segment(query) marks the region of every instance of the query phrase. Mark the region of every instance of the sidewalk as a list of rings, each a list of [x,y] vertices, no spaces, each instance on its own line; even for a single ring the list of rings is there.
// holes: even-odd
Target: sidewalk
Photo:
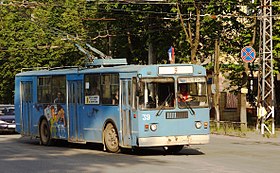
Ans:
[[[253,126],[247,127],[247,129],[243,131],[241,131],[241,129],[239,125],[239,123],[229,122],[222,122],[218,128],[217,125],[213,120],[210,124],[211,125],[210,130],[211,128],[211,134],[214,135],[222,137],[226,137],[237,138],[244,140],[251,141],[266,143],[277,143],[280,147],[280,126],[279,124],[276,128],[275,126],[275,134],[271,134],[267,131],[265,129],[265,133],[266,134],[262,135],[260,129],[257,130],[256,127]]]
[[[280,131],[275,131],[275,134],[273,135],[266,136],[261,134],[261,132],[253,131],[249,131],[251,132],[246,132],[246,135],[243,137],[241,137],[251,141],[266,142],[271,142],[280,144]]]
[[[213,133],[211,134],[217,136],[215,137],[229,138],[236,139],[237,138],[241,140],[254,142],[263,143],[271,143],[276,144],[280,146],[280,132],[278,129],[275,133],[275,135],[270,135],[270,137],[265,136],[260,133],[261,132],[253,131],[249,131],[242,135],[227,134],[223,134]]]

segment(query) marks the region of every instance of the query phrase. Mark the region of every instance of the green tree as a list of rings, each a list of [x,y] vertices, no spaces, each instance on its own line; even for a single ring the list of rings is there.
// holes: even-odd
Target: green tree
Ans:
[[[112,55],[115,57],[126,57],[130,63],[134,63],[147,64],[148,59],[148,48],[149,44],[153,44],[154,48],[155,55],[157,58],[157,63],[166,63],[168,58],[167,53],[169,47],[173,45],[178,37],[179,32],[179,28],[177,26],[178,22],[170,20],[170,18],[174,18],[177,14],[170,12],[173,7],[172,5],[164,5],[141,4],[103,3],[105,4],[100,3],[98,9],[98,16],[106,18],[111,18],[115,21],[108,22],[105,30],[115,36],[111,38],[113,47],[112,50]]]
[[[78,43],[82,46],[87,43],[113,57],[122,57],[127,58],[130,64],[148,64],[148,47],[152,44],[157,63],[168,63],[167,51],[171,45],[175,47],[176,63],[198,63],[211,58],[214,53],[214,39],[219,39],[221,47],[221,52],[235,59],[235,64],[229,61],[227,66],[222,66],[223,71],[229,73],[229,79],[233,80],[232,85],[237,86],[241,84],[241,73],[244,68],[240,56],[241,48],[250,44],[258,51],[258,24],[256,18],[251,17],[258,13],[259,1],[252,4],[250,0],[238,1],[223,0],[215,1],[174,0],[169,3],[152,4],[146,3],[123,3],[116,1],[109,2],[104,0],[95,1],[73,0],[60,1],[44,0],[39,0],[23,5],[19,2],[14,5],[0,5],[0,80],[0,102],[13,102],[13,86],[14,76],[23,68],[83,65],[86,58],[73,43]],[[274,18],[274,48],[275,56],[279,55],[279,18]],[[274,2],[274,14],[279,16],[279,2]],[[249,11],[242,11],[241,8],[249,7]],[[212,68],[211,60],[206,68]]]
[[[280,52],[280,2],[276,1],[274,2],[273,3],[273,14],[276,16],[273,21],[274,21],[273,34],[274,50],[274,54],[277,59],[277,61],[279,64]],[[278,65],[277,70],[279,73],[279,65]]]
[[[86,15],[84,1],[56,1],[55,3],[51,1],[37,1],[41,3],[34,3],[26,5],[19,3],[0,6],[0,20],[1,24],[0,37],[0,60],[1,64],[0,69],[0,77],[1,81],[0,86],[0,103],[13,103],[13,98],[14,78],[16,73],[20,72],[22,68],[27,68],[49,66],[49,67],[58,66],[78,65],[84,63],[80,60],[85,57],[75,48],[74,44],[66,41],[64,39],[58,31],[53,28],[63,30],[67,33],[73,34],[79,38],[84,39],[83,36],[86,35],[83,26],[83,20],[81,20],[81,16]]]

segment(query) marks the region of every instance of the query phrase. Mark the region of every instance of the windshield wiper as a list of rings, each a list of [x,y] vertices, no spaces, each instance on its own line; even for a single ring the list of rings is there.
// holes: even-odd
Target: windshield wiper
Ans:
[[[195,112],[192,108],[190,104],[191,103],[186,102],[187,107],[190,111],[192,115],[195,115]],[[190,100],[190,102],[191,102],[191,101]]]
[[[160,112],[162,111],[164,106],[166,102],[168,102],[171,97],[173,94],[174,93],[170,93],[166,98],[162,104],[161,103],[160,108],[156,114],[156,116],[159,116]]]
[[[184,102],[182,102],[186,105],[187,109],[189,109],[191,114],[194,115],[195,115],[195,112],[192,108],[190,104],[190,102],[195,101],[193,100],[190,101],[186,102],[188,101]],[[185,106],[183,105],[181,104],[181,106]]]

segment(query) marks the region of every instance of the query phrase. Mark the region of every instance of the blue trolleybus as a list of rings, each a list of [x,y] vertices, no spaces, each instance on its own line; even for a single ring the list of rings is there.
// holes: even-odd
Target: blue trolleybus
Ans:
[[[26,71],[17,74],[15,80],[15,99],[16,131],[23,136],[29,136],[33,138],[40,138],[41,145],[50,145],[55,140],[59,139],[75,143],[83,143],[90,142],[103,144],[106,151],[113,152],[118,152],[123,148],[162,147],[167,151],[178,152],[186,145],[199,144],[205,144],[209,142],[209,107],[207,93],[206,71],[204,67],[198,65],[186,64],[131,65],[127,65],[123,59],[96,59],[94,68],[65,67]]]

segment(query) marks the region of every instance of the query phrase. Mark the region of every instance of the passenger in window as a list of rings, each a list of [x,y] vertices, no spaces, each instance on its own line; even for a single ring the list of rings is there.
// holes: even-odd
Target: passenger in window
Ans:
[[[54,103],[63,103],[64,101],[63,97],[61,92],[59,92],[58,91],[57,96],[54,101]]]
[[[117,90],[113,96],[112,101],[113,106],[114,105],[118,105],[119,101],[119,93]]]
[[[99,95],[100,93],[100,92],[97,86],[97,83],[94,82],[90,92],[92,96],[93,95]]]

